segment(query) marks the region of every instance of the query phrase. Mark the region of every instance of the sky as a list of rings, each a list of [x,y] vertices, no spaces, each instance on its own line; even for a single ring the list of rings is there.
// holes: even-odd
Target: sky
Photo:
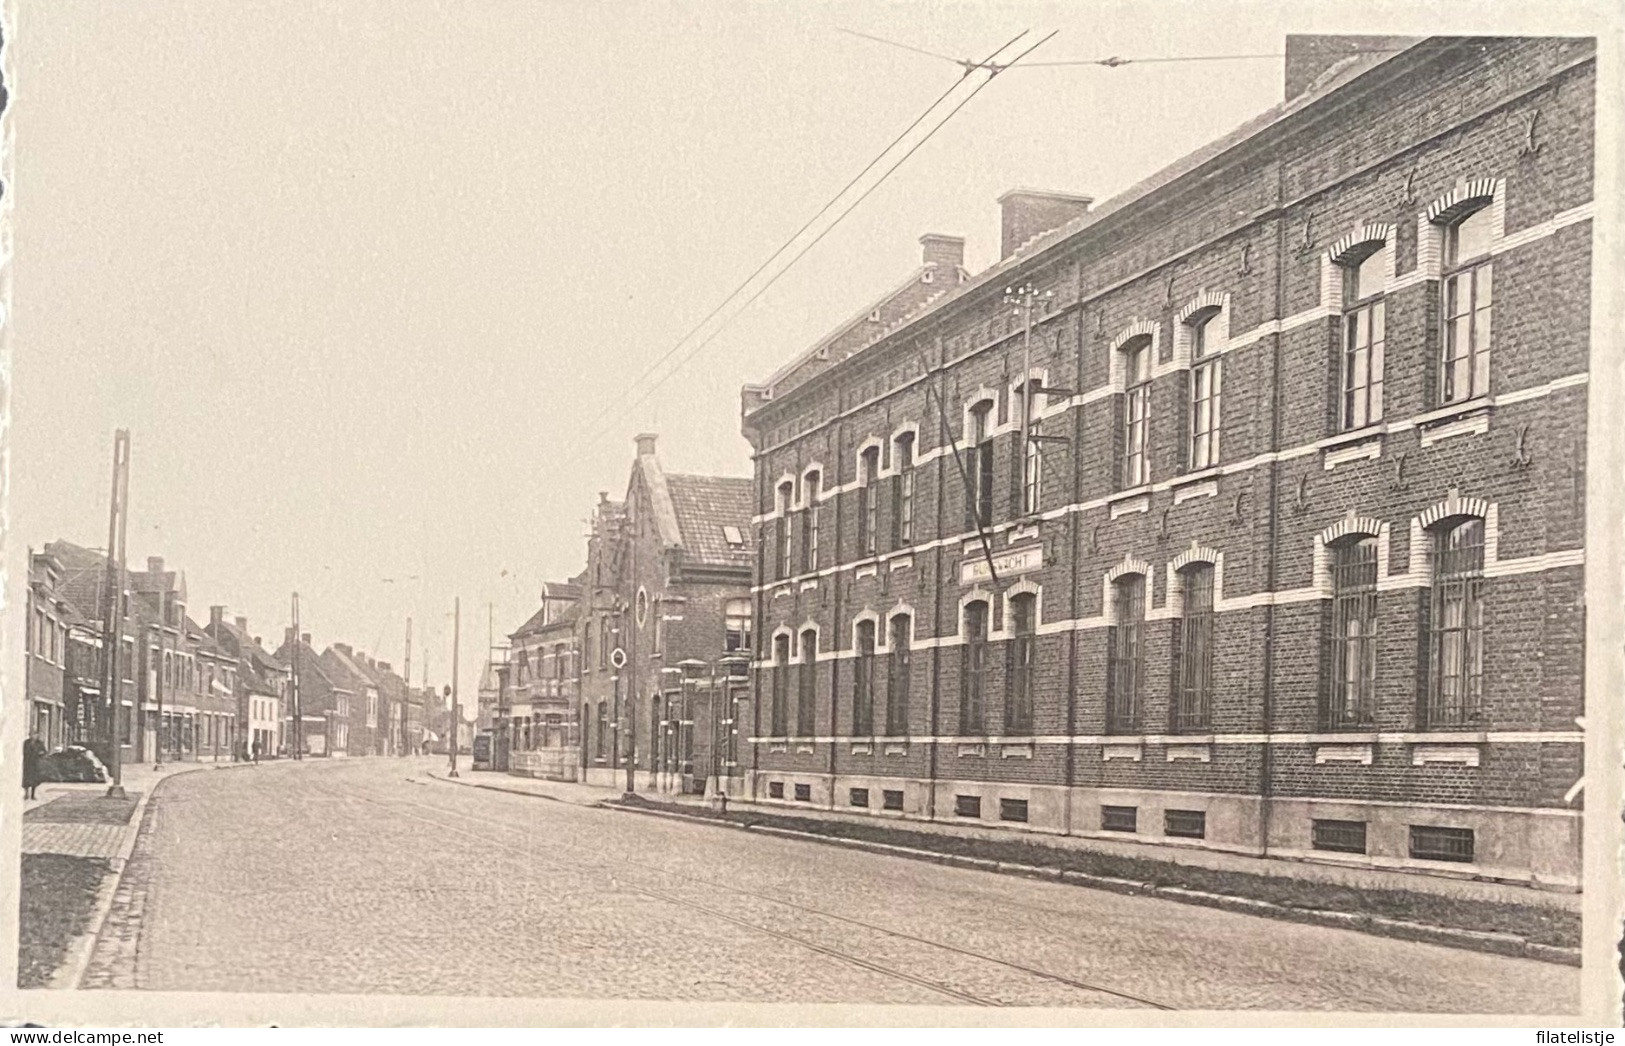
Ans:
[[[471,695],[488,646],[534,611],[542,583],[582,569],[585,522],[599,491],[625,492],[637,432],[654,432],[669,471],[749,475],[748,446],[738,432],[739,394],[903,278],[918,262],[922,233],[964,235],[972,272],[998,260],[998,195],[1017,186],[1109,197],[1281,100],[1280,58],[1014,69],[996,79],[830,234],[642,404],[628,387],[960,75],[951,63],[840,33],[845,28],[952,55],[982,55],[1021,30],[1058,33],[1032,61],[1279,53],[1286,31],[1361,27],[1303,19],[1281,4],[1187,6],[1176,20],[1164,4],[585,3],[201,0],[55,0],[22,5],[9,65],[15,76],[9,551],[63,538],[94,547],[105,543],[112,430],[131,430],[129,558],[184,571],[194,618],[223,603],[275,648],[299,592],[303,626],[320,646],[343,641],[399,666],[413,619],[413,680],[449,681],[454,599],[461,603],[461,690]]]

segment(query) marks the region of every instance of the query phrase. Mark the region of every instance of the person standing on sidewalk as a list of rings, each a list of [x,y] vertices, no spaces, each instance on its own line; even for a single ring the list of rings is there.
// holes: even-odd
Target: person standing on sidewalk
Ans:
[[[255,739],[252,745],[252,762],[257,765],[259,763],[262,751],[262,743],[259,739]]]
[[[45,746],[37,736],[31,736],[24,742],[23,761],[23,784],[25,792],[25,799],[31,800],[36,798],[36,790],[42,779],[42,761],[46,753]]]

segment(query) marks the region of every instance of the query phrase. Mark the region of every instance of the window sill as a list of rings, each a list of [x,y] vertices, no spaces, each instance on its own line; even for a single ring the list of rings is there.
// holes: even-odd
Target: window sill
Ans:
[[[1415,417],[1415,422],[1419,428],[1424,428],[1490,411],[1494,405],[1493,397],[1485,395],[1470,399],[1444,405]]]
[[[1376,422],[1359,428],[1338,433],[1319,441],[1320,450],[1330,451],[1375,440],[1380,440],[1387,432],[1386,422]]]
[[[1107,498],[1109,518],[1113,520],[1128,514],[1148,512],[1150,507],[1151,484],[1146,484],[1115,493]]]
[[[1215,479],[1223,473],[1220,465],[1213,465],[1198,469],[1184,472],[1168,481],[1169,488],[1176,491],[1181,487],[1211,479]]]
[[[1125,760],[1136,762],[1141,762],[1143,757],[1143,746],[1137,738],[1129,741],[1114,743],[1106,743],[1102,745],[1101,754],[1102,761]]]

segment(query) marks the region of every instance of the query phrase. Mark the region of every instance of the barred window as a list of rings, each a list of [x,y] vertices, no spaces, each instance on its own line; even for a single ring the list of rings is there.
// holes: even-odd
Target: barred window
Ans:
[[[994,404],[992,400],[984,400],[971,409],[967,469],[967,529],[991,527],[994,485],[992,429],[994,421],[992,414]]]
[[[853,731],[855,736],[869,736],[873,734],[874,720],[874,666],[876,643],[876,623],[871,620],[859,621],[856,627],[856,655],[854,663]]]
[[[1123,576],[1112,584],[1116,623],[1111,627],[1109,640],[1107,733],[1135,733],[1140,728],[1140,692],[1143,656],[1143,638],[1145,607],[1145,577],[1139,573]]]
[[[1213,564],[1203,562],[1192,564],[1180,572],[1184,590],[1183,609],[1177,638],[1176,663],[1177,697],[1173,727],[1176,732],[1206,730],[1210,725],[1211,709],[1215,585]]]
[[[1014,635],[1010,645],[1009,692],[1005,707],[1005,733],[1014,736],[1029,736],[1033,729],[1034,673],[1036,650],[1037,600],[1033,593],[1020,593],[1010,597],[1010,611]]]
[[[1333,730],[1367,727],[1375,722],[1375,694],[1378,558],[1378,542],[1373,536],[1355,537],[1340,541],[1329,548],[1332,591],[1326,727]]]
[[[1433,579],[1430,604],[1432,669],[1426,721],[1428,727],[1475,725],[1482,720],[1484,522],[1477,518],[1464,518],[1435,531],[1433,538]]]
[[[858,542],[861,555],[873,555],[877,550],[877,513],[878,501],[875,487],[879,471],[880,447],[871,447],[862,452],[859,481]]]
[[[1120,467],[1120,483],[1125,489],[1139,486],[1149,482],[1148,445],[1151,377],[1151,338],[1143,335],[1122,347],[1125,382],[1125,396],[1123,410],[1123,440]]]
[[[819,514],[820,474],[815,471],[808,474],[804,481],[803,536],[801,567],[803,574],[817,569],[819,558]]]
[[[961,675],[960,734],[967,736],[978,736],[984,732],[984,713],[989,606],[985,600],[977,600],[965,605],[964,622],[966,643],[961,663]]]
[[[802,631],[800,640],[801,660],[798,679],[797,726],[797,737],[811,737],[815,732],[815,714],[817,655],[817,632],[811,629]]]
[[[788,718],[787,713],[788,695],[787,690],[790,653],[790,636],[781,634],[775,637],[771,687],[771,735],[777,737],[783,737],[788,735]]]
[[[896,737],[906,735],[908,727],[908,703],[911,655],[910,646],[911,618],[905,614],[900,614],[890,619],[890,637],[888,661],[888,680],[886,718],[886,736]]]
[[[1220,401],[1222,381],[1221,360],[1211,352],[1207,331],[1216,312],[1209,311],[1191,322],[1192,366],[1190,377],[1190,440],[1188,456],[1189,468],[1193,470],[1207,468],[1219,463],[1219,446]]]
[[[1486,206],[1464,217],[1446,229],[1444,238],[1443,341],[1439,385],[1439,402],[1457,402],[1488,394],[1492,307],[1492,266],[1489,260],[1490,232],[1490,208]]]
[[[1386,244],[1357,260],[1352,260],[1343,266],[1344,282],[1344,310],[1342,328],[1340,431],[1353,431],[1382,420],[1382,403],[1385,333],[1385,303],[1382,295],[1389,254]]]
[[[913,541],[914,437],[911,432],[898,435],[894,445],[894,464],[896,471],[893,481],[892,530],[892,546],[894,550],[908,545]]]

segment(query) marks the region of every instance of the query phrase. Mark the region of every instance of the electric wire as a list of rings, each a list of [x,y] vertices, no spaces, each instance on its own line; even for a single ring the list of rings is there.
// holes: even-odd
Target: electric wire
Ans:
[[[643,403],[668,380],[677,373],[725,329],[729,323],[770,289],[789,268],[838,226],[840,222],[884,183],[886,179],[923,146],[962,109],[993,81],[1001,70],[990,69],[988,77],[979,83],[918,141],[912,146],[810,242],[795,254],[788,264],[743,302],[739,309],[701,341],[695,345],[670,369],[641,395],[625,406],[626,411],[635,409]],[[1011,66],[1058,34],[1052,32],[1012,59]],[[602,435],[601,431],[593,433],[592,440]]]
[[[704,317],[684,334],[666,352],[643,371],[628,387],[634,389],[650,378],[692,338],[725,309],[804,234],[906,138],[961,85],[973,70],[967,67],[960,77],[922,111],[851,179],[726,296]],[[615,411],[615,405],[611,402],[583,428],[596,436],[602,433],[598,427]],[[1026,35],[1026,29],[989,54],[989,61]]]

